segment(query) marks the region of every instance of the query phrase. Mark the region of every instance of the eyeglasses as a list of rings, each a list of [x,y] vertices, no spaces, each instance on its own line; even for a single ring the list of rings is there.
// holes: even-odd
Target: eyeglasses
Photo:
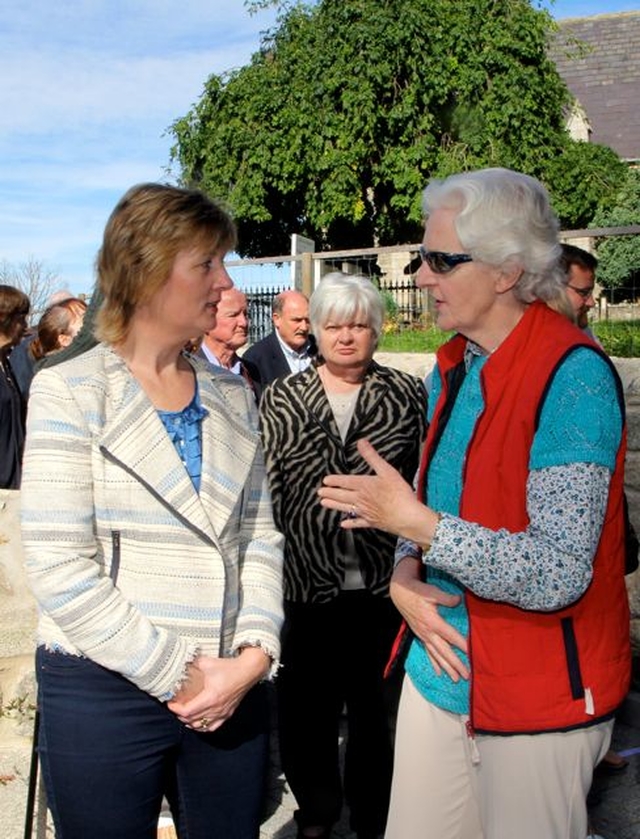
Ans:
[[[566,287],[571,289],[583,299],[588,299],[593,296],[594,288],[593,286],[591,287],[582,288],[576,287],[568,283]]]
[[[473,261],[472,255],[461,253],[451,253],[427,250],[424,246],[419,246],[419,252],[421,260],[428,265],[429,269],[435,274],[446,274],[452,271],[456,267],[461,264]]]

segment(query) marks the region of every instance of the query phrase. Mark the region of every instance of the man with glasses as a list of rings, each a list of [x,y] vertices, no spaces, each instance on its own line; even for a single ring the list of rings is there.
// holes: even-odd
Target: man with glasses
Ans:
[[[588,313],[595,305],[594,291],[595,283],[595,274],[598,262],[595,256],[583,249],[573,245],[562,243],[562,252],[561,263],[565,271],[566,279],[567,296],[573,308],[577,325],[592,337],[594,337],[588,325]]]
[[[579,247],[569,244],[561,243],[562,250],[561,263],[564,269],[566,280],[567,296],[573,308],[577,325],[598,343],[600,343],[588,325],[588,313],[595,305],[594,291],[595,283],[595,277],[598,261],[594,255]],[[629,762],[610,748],[596,768],[596,774],[614,774],[624,771]],[[590,803],[595,803],[599,797],[591,791],[590,796]]]

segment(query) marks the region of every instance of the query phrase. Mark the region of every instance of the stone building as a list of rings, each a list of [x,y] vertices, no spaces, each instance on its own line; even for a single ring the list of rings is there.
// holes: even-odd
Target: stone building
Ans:
[[[574,109],[569,118],[569,128],[574,138],[610,146],[622,160],[637,165],[640,161],[640,10],[631,12],[597,15],[584,18],[570,18],[559,21],[558,31],[551,47],[551,55],[561,76],[575,99]]]

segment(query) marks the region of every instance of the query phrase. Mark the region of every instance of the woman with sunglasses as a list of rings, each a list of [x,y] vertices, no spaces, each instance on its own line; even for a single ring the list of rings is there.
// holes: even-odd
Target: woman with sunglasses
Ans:
[[[396,740],[396,754],[387,839],[552,839],[583,839],[587,831],[586,797],[595,765],[608,750],[615,712],[628,690],[630,665],[628,605],[624,582],[623,468],[625,449],[624,406],[616,372],[596,344],[553,308],[564,295],[557,222],[542,184],[532,178],[502,168],[456,175],[428,186],[424,195],[426,225],[417,284],[432,295],[439,327],[457,333],[438,352],[429,405],[429,429],[416,493],[366,442],[359,450],[375,476],[328,476],[320,493],[324,506],[357,514],[342,523],[344,528],[375,527],[400,535],[390,593],[410,629]]]

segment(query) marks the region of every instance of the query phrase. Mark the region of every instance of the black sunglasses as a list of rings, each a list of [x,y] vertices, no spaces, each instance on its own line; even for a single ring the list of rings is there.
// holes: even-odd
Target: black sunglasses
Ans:
[[[426,263],[431,271],[435,274],[444,274],[448,273],[461,264],[473,261],[473,257],[469,254],[457,253],[451,253],[427,250],[424,246],[419,246],[419,252],[421,260]]]

